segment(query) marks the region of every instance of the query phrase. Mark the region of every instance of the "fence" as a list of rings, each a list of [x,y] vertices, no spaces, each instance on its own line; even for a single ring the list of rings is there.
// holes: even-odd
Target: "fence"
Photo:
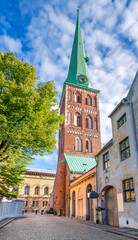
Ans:
[[[15,201],[0,202],[0,220],[2,220],[6,218],[21,217],[23,215],[23,211],[24,201],[22,200],[13,200]]]

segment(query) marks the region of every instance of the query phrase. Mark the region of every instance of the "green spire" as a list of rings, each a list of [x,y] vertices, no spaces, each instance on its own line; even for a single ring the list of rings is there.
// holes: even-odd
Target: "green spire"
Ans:
[[[88,74],[86,61],[87,63],[88,59],[88,58],[85,57],[84,45],[83,42],[81,30],[80,23],[79,15],[79,11],[78,9],[77,16],[77,20],[75,33],[73,45],[71,57],[69,69],[68,74],[68,76],[65,82],[67,83],[74,84],[80,86],[80,85],[84,87],[88,87],[89,83],[89,79]],[[81,76],[79,75],[83,75],[88,79],[86,80],[88,81],[84,82],[79,81],[78,76]]]

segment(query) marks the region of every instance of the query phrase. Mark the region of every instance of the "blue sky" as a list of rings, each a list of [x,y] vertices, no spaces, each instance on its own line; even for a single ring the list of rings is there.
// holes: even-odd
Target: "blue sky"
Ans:
[[[3,52],[7,51],[11,51],[15,52],[17,57],[24,61],[28,62],[36,67],[37,73],[41,78],[42,82],[51,80],[55,80],[55,84],[59,92],[58,103],[60,98],[63,84],[67,76],[68,69],[74,35],[76,20],[76,13],[77,5],[80,5],[80,19],[86,55],[91,59],[88,66],[90,80],[93,88],[100,90],[100,118],[101,126],[102,142],[107,142],[111,137],[111,123],[108,117],[109,114],[120,100],[125,97],[137,71],[138,67],[138,0],[133,0],[129,1],[125,0],[97,0],[77,1],[37,0],[4,0],[0,0],[0,48]],[[57,155],[57,150],[55,150],[52,155],[46,155],[42,157],[37,156],[30,167],[48,169],[46,168],[56,169]]]

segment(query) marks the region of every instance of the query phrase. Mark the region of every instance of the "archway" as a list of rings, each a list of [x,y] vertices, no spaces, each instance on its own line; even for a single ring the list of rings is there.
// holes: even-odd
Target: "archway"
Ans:
[[[102,214],[102,222],[109,225],[113,226],[117,226],[117,227],[119,226],[118,213],[117,195],[117,193],[116,189],[112,186],[106,186],[108,187],[104,188],[102,192],[101,207],[105,208],[105,212],[103,209]]]
[[[61,216],[65,215],[63,213],[63,209],[61,207],[60,212],[60,216]]]
[[[76,214],[76,202],[75,195],[75,191],[73,191],[72,196],[72,217],[75,217],[76,216],[75,212]]]
[[[89,183],[86,189],[86,220],[94,221],[94,217],[93,204],[93,198],[92,200],[89,196],[89,193],[92,192],[92,185],[90,184]]]

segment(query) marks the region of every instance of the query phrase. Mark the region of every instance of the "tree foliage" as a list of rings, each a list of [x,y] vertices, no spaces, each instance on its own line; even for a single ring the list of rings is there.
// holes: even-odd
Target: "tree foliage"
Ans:
[[[22,180],[20,175],[25,170],[25,166],[30,162],[31,156],[36,154],[43,155],[47,152],[50,153],[55,149],[56,141],[56,133],[59,128],[59,124],[63,123],[63,116],[59,116],[59,111],[56,107],[58,94],[53,81],[51,81],[44,83],[39,83],[39,78],[36,74],[36,69],[28,63],[23,62],[16,57],[14,53],[7,52],[3,55],[0,50],[0,193],[6,196],[15,195],[15,192],[9,192],[9,186],[16,188]]]

